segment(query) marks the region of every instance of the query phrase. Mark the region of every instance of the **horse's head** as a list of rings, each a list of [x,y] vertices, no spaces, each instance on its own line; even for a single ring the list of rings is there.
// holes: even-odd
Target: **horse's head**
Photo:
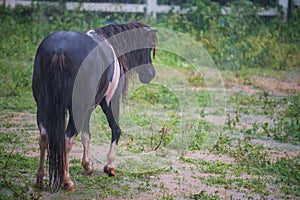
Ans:
[[[151,54],[151,48],[146,49],[140,50],[140,51],[144,53],[139,56],[139,60],[137,60],[137,71],[139,79],[142,83],[144,83],[148,84],[154,78],[156,71],[155,73],[155,69],[152,63]]]
[[[152,50],[153,54],[153,59],[155,59],[155,55],[157,46],[157,41],[156,32],[158,31],[148,28],[144,29],[146,30],[144,36],[145,48],[137,50],[136,51],[136,61],[137,71],[139,78],[140,82],[148,84],[154,78],[155,74],[155,69],[152,63],[151,52]]]
[[[157,31],[152,29],[148,26],[144,24],[137,22],[132,22],[127,24],[111,25],[103,27],[100,29],[95,30],[97,35],[102,35],[109,40],[109,42],[113,47],[120,62],[124,69],[125,73],[132,70],[138,73],[139,78],[142,83],[148,83],[154,78],[155,74],[155,70],[152,61],[151,56],[151,52],[153,52],[153,58],[155,58],[155,53],[157,46],[157,40],[156,33]]]

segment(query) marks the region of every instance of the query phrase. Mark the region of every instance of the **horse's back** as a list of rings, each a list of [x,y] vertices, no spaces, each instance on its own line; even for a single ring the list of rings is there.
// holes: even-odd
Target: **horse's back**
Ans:
[[[58,31],[60,32],[55,32],[46,37],[41,43],[37,51],[36,57],[44,57],[48,55],[52,55],[54,53],[63,53],[69,57],[73,62],[74,65],[80,65],[83,61],[88,53],[94,48],[96,47],[97,43],[90,38],[90,37],[83,33],[70,31]]]

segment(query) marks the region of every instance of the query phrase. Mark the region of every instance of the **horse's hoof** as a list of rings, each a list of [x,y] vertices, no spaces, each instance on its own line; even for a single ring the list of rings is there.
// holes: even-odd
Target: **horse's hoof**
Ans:
[[[89,164],[90,163],[83,165],[83,167],[85,171],[88,175],[92,175],[93,173],[93,171]]]
[[[68,186],[66,189],[66,190],[71,191],[75,191],[75,189],[76,189],[74,185],[70,185],[72,186]]]
[[[88,169],[87,171],[86,169],[86,172],[88,175],[92,175],[93,174],[93,170],[92,169]]]
[[[69,183],[65,183],[63,187],[63,189],[70,191],[74,191],[76,189],[73,182],[71,180]]]
[[[43,189],[43,184],[35,183],[34,186],[34,188],[41,190]]]
[[[107,166],[104,167],[104,172],[109,176],[115,176],[116,174],[116,170],[113,168],[111,168]]]
[[[34,183],[34,187],[41,190],[42,188],[43,190],[43,180],[41,180],[37,179],[35,185]]]

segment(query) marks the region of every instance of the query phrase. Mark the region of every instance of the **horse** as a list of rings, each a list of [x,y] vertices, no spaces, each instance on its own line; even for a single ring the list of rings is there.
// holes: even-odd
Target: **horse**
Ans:
[[[126,94],[127,84],[127,73],[135,69],[141,82],[147,84],[155,77],[155,69],[152,63],[151,50],[154,58],[157,45],[156,31],[144,24],[137,22],[131,22],[126,24],[110,25],[84,33],[71,31],[63,31],[55,32],[47,36],[39,45],[35,56],[32,80],[32,92],[37,105],[37,123],[40,133],[39,137],[40,157],[37,171],[35,187],[42,189],[44,185],[44,164],[46,149],[49,180],[49,187],[51,192],[56,192],[62,188],[73,191],[75,187],[70,177],[69,170],[70,151],[77,135],[82,131],[81,138],[83,148],[82,167],[90,176],[93,172],[88,157],[88,150],[91,136],[89,128],[91,113],[98,104],[106,116],[112,135],[110,147],[107,156],[107,163],[104,167],[104,172],[110,176],[114,176],[116,172],[114,164],[117,145],[121,134],[119,123],[120,97]]]

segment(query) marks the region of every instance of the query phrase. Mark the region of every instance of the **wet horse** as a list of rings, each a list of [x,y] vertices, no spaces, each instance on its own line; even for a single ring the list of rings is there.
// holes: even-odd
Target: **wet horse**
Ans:
[[[84,150],[82,160],[82,166],[88,175],[93,173],[88,157],[88,151],[91,134],[89,125],[91,114],[96,105],[100,105],[106,117],[112,132],[111,144],[107,157],[107,163],[103,170],[110,176],[115,175],[114,165],[116,149],[120,136],[119,118],[120,96],[125,93],[127,82],[126,74],[133,69],[138,73],[139,78],[142,83],[148,83],[155,77],[155,70],[152,64],[151,55],[152,50],[154,57],[157,41],[155,32],[145,24],[135,22],[126,24],[110,25],[84,33],[65,31],[55,32],[46,37],[39,46],[35,57],[32,84],[33,95],[37,105],[37,122],[40,133],[39,141],[40,151],[40,158],[35,187],[43,188],[44,166],[45,153],[47,149],[49,181],[50,190],[56,193],[62,186],[68,190],[75,190],[74,185],[69,176],[69,157],[75,137],[82,131],[81,138]]]

